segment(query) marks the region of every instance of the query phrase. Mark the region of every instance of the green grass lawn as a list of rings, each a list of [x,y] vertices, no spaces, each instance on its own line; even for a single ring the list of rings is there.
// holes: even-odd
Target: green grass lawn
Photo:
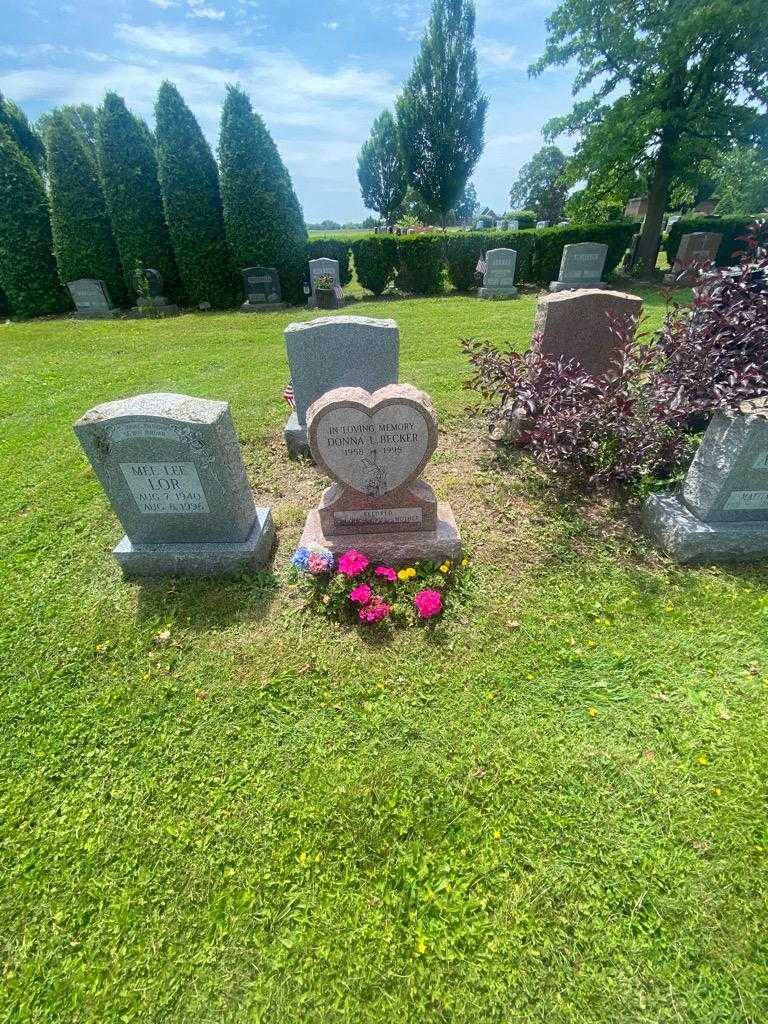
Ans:
[[[524,349],[530,338],[535,298],[505,303],[455,297],[362,303],[348,311],[396,318],[401,330],[402,378],[432,393],[441,421],[440,445],[427,475],[442,499],[450,499],[475,563],[467,599],[433,631],[411,629],[382,642],[306,615],[285,569],[307,513],[324,486],[312,466],[288,461],[282,445],[285,323],[311,314],[191,315],[168,321],[86,323],[64,320],[0,327],[4,369],[0,405],[0,669],[3,748],[0,812],[3,971],[2,1022],[241,1024],[245,1022],[535,1024],[758,1024],[768,1019],[766,757],[768,574],[761,568],[679,569],[637,534],[634,506],[563,494],[527,462],[499,462],[461,384],[467,372],[457,339],[474,334]],[[99,402],[155,389],[229,400],[257,501],[273,506],[280,539],[273,572],[233,581],[170,581],[125,585],[109,552],[122,533],[70,427],[79,414]],[[663,316],[661,298],[646,292],[651,324]]]

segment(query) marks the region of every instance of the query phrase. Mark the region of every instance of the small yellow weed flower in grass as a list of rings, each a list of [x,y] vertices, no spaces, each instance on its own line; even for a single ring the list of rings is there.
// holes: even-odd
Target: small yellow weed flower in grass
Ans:
[[[426,944],[423,939],[419,939],[417,947],[417,951],[419,955],[423,955],[426,951]]]
[[[590,717],[595,718],[598,714],[598,709],[594,708],[590,708],[588,712]]]
[[[501,837],[501,832],[498,830],[494,830],[492,834],[495,840],[499,840]]]
[[[702,766],[710,764],[708,759],[704,754],[697,759],[697,763]]]

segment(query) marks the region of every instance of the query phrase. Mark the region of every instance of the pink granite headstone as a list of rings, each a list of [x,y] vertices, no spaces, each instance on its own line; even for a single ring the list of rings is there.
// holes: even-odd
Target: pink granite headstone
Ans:
[[[642,310],[642,298],[627,293],[590,288],[552,294],[539,298],[534,326],[537,350],[551,358],[575,359],[591,374],[600,374],[607,370],[619,342],[611,327],[611,318],[631,318],[635,321],[639,320]]]
[[[333,481],[323,494],[319,507],[309,514],[299,546],[317,542],[337,553],[353,547],[372,558],[397,566],[419,559],[435,561],[458,556],[462,544],[449,503],[438,503],[431,487],[419,477],[435,450],[438,436],[436,415],[428,395],[408,385],[388,385],[372,394],[360,388],[336,388],[313,402],[306,415],[310,450],[317,467]]]

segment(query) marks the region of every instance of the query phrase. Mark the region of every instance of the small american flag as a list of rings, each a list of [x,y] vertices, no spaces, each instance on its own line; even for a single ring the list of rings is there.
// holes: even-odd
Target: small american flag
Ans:
[[[481,274],[485,274],[487,270],[487,264],[485,260],[481,254],[478,260],[475,270],[476,273]]]
[[[289,405],[293,409],[295,409],[295,401],[294,390],[292,380],[289,381],[284,389],[282,394],[283,398]]]

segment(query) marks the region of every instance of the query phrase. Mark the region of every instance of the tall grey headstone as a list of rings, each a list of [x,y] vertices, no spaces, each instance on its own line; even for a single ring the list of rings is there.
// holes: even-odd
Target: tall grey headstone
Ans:
[[[113,319],[119,317],[119,311],[113,307],[105,282],[100,280],[92,279],[79,279],[66,284],[76,308],[75,316],[79,319]]]
[[[588,242],[564,245],[558,279],[550,283],[550,291],[554,292],[582,288],[604,288],[605,284],[601,280],[603,270],[608,251],[607,244]]]
[[[743,402],[738,413],[716,412],[681,486],[676,494],[652,494],[643,506],[643,517],[647,529],[659,545],[680,563],[708,563],[757,560],[768,557],[768,398]]]
[[[722,234],[715,232],[694,232],[682,235],[672,269],[664,278],[664,283],[681,287],[694,285],[698,279],[700,269],[703,265],[714,261],[723,238]]]
[[[247,312],[262,311],[277,311],[286,308],[286,303],[282,300],[279,276],[275,267],[256,266],[243,269],[242,274],[245,300],[241,307],[241,311]]]
[[[543,229],[549,227],[549,220],[538,220],[535,225],[536,229]]]
[[[245,568],[262,566],[269,559],[275,538],[270,509],[255,506],[227,403],[171,393],[151,393],[101,404],[85,413],[73,427],[126,533],[113,552],[126,578],[174,575],[218,576],[235,574]]]
[[[479,290],[479,297],[484,298],[509,298],[517,295],[517,290],[514,285],[517,254],[516,250],[509,248],[495,248],[487,251],[485,260],[486,268],[483,279],[483,285]]]
[[[340,315],[289,324],[284,333],[294,395],[295,409],[285,426],[284,435],[290,455],[309,455],[306,414],[310,405],[326,392],[338,387],[354,386],[373,392],[386,385],[398,383],[399,361],[399,331],[395,320]]]
[[[309,308],[317,308],[316,290],[317,284],[317,279],[322,276],[329,275],[333,278],[333,285],[334,289],[341,289],[339,267],[339,261],[328,257],[320,257],[309,260],[310,296],[308,302]]]

